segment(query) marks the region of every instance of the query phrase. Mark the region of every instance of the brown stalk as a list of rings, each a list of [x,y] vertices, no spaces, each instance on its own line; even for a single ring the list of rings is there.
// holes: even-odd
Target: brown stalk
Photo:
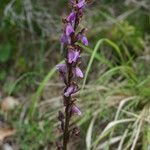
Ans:
[[[69,129],[71,114],[70,115],[71,106],[72,102],[71,104],[71,98],[72,100],[71,96],[67,97],[64,97],[66,103],[65,114],[65,123],[64,127],[65,125],[63,136],[63,150],[67,150],[67,146],[69,141]],[[70,86],[73,81],[72,80],[72,64],[68,64],[66,61],[68,68],[68,77],[67,88]],[[79,23],[79,16],[77,11],[76,13],[76,18],[74,26],[74,32],[77,28]],[[71,36],[71,45],[75,46],[74,44],[76,41],[74,37],[75,36],[75,32],[73,36]],[[69,47],[68,50],[69,52]]]

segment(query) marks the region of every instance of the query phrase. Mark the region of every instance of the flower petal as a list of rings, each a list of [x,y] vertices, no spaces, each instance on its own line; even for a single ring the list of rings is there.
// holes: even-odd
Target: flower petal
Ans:
[[[77,8],[80,9],[85,5],[85,0],[79,0],[78,5],[77,3]]]
[[[73,70],[75,71],[73,72],[76,77],[84,78],[82,77],[84,76],[83,73],[79,67],[77,67]]]
[[[83,45],[88,46],[88,41],[86,37],[84,35],[81,40],[83,44]]]
[[[63,44],[70,44],[71,40],[70,41],[70,37],[65,34],[63,34],[60,38],[60,42]]]
[[[80,39],[82,43],[82,44],[86,46],[88,46],[88,41],[86,37],[84,35],[80,34],[78,36],[79,41]]]
[[[76,18],[76,13],[75,12],[71,12],[67,18],[67,21],[71,23],[74,23]]]
[[[73,105],[72,108],[72,112],[75,113],[80,116],[82,114],[79,108],[75,105]]]
[[[66,73],[67,69],[67,68],[66,64],[60,64],[56,65],[56,68],[59,72]]]
[[[72,26],[70,25],[72,24],[68,24],[66,28],[66,35],[69,36],[73,33],[74,33],[74,30]]]
[[[76,51],[72,50],[70,50],[68,53],[68,62],[71,63],[76,62],[79,57],[80,54],[79,51],[74,50]]]
[[[71,87],[68,87],[64,94],[67,98],[68,97],[74,92],[74,86],[69,86]]]

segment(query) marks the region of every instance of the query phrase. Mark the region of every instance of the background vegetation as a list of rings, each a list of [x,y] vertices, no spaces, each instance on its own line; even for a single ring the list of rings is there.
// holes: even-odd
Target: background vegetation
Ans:
[[[85,11],[85,16],[82,24],[88,28],[89,48],[82,46],[84,50],[82,61],[82,67],[85,73],[84,80],[80,82],[82,89],[79,96],[79,105],[82,111],[82,117],[74,117],[73,121],[77,123],[81,130],[80,137],[75,137],[70,142],[70,149],[81,150],[105,150],[109,149],[120,150],[149,150],[150,148],[150,52],[150,0],[94,0]],[[63,48],[59,42],[59,38],[61,31],[61,16],[67,14],[68,9],[66,4],[68,0],[22,0],[0,0],[0,79],[1,109],[0,124],[6,124],[17,131],[13,137],[5,138],[1,145],[4,149],[4,143],[11,145],[16,150],[48,150],[55,149],[55,143],[56,139],[60,138],[59,125],[57,119],[57,113],[62,107],[62,100],[61,93],[64,85],[60,81],[54,66],[63,60]],[[12,110],[4,111],[2,103],[7,96],[17,97],[19,105]]]

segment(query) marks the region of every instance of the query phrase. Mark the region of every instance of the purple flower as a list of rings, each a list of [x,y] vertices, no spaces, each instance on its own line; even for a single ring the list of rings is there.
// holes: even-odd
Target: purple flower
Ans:
[[[76,13],[75,12],[71,12],[67,18],[67,21],[70,23],[74,23],[76,18]]]
[[[86,37],[84,35],[81,40],[83,44],[83,45],[88,46],[88,41]]]
[[[68,24],[66,27],[66,35],[69,36],[73,33],[74,33],[74,30],[72,26],[70,25],[72,24]]]
[[[59,72],[66,73],[67,69],[67,68],[66,64],[60,64],[56,65],[56,67]]]
[[[65,76],[67,71],[67,67],[66,64],[58,64],[57,66],[56,64],[56,69],[59,71],[61,80],[65,82],[66,77]]]
[[[78,77],[83,78],[84,74],[83,76],[83,73],[79,67],[75,67],[77,68],[74,68],[73,72],[74,76]]]
[[[78,59],[80,54],[79,51],[75,50],[74,52],[74,50],[70,50],[68,53],[68,62],[71,63],[76,62]]]
[[[79,1],[76,6],[77,6],[78,9],[81,9],[85,4],[85,0],[79,0]]]
[[[78,36],[79,41],[80,39],[82,43],[82,44],[86,46],[88,46],[88,41],[86,37],[84,35],[80,34]]]
[[[77,92],[77,86],[76,85],[73,85],[69,86],[66,90],[65,88],[64,95],[64,96],[68,97],[72,94],[76,92]]]
[[[73,93],[74,89],[73,85],[72,87],[71,85],[70,88],[69,86],[64,94],[67,98],[68,97]]]
[[[79,108],[75,105],[73,105],[71,109],[72,113],[75,113],[80,116],[82,114]]]
[[[65,34],[63,34],[60,39],[60,42],[63,44],[70,44],[71,42],[71,41],[70,37]]]

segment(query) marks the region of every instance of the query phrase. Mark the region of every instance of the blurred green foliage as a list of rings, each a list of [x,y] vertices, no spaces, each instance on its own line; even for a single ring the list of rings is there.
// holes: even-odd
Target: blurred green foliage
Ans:
[[[10,59],[12,48],[11,50],[11,45],[9,43],[7,44],[0,45],[0,61],[1,63],[5,63]]]

